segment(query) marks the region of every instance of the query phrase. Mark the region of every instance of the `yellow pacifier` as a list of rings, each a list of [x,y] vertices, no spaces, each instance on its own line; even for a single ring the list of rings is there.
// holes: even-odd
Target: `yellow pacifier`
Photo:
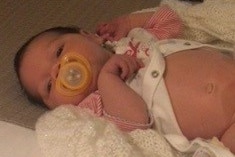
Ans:
[[[60,62],[60,67],[57,79],[56,80],[56,89],[62,94],[68,96],[74,96],[80,94],[86,90],[90,84],[91,82],[92,76],[91,67],[87,59],[82,56],[75,53],[68,53],[61,57],[62,58]]]

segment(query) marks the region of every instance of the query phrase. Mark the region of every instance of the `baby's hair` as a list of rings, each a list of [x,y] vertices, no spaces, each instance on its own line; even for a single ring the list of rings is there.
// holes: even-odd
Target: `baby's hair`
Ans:
[[[43,106],[45,106],[42,99],[34,96],[29,92],[24,87],[21,80],[20,79],[20,73],[19,73],[21,65],[21,62],[23,58],[25,53],[26,53],[27,49],[32,42],[38,37],[46,33],[57,33],[60,35],[71,33],[77,33],[79,34],[81,29],[78,27],[54,27],[45,30],[33,36],[26,41],[20,48],[17,52],[14,59],[14,68],[17,75],[17,77],[19,81],[21,88],[24,92],[29,101],[35,103],[39,104]]]

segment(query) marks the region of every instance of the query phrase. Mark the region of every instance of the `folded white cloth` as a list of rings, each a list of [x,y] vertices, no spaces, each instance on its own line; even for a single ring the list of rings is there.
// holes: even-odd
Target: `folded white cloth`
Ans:
[[[235,0],[203,0],[205,2],[192,5],[189,3],[183,3],[177,0],[162,0],[161,5],[166,4],[176,11],[182,19],[185,26],[183,34],[183,38],[185,39],[198,41],[204,43],[230,48],[235,44]]]
[[[87,110],[68,105],[59,107],[52,111],[50,111],[42,116],[38,121],[36,126],[36,130],[39,144],[43,153],[45,157],[108,157],[112,156],[117,157],[142,157],[146,156],[151,157],[173,157],[175,153],[171,148],[165,139],[156,132],[152,130],[137,130],[129,134],[121,132],[112,124],[108,122],[103,119],[96,117],[87,111]]]

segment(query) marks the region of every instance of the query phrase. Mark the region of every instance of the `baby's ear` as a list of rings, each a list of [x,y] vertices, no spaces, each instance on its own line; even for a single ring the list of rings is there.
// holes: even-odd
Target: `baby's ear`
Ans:
[[[80,29],[80,34],[85,37],[91,40],[100,45],[102,45],[104,43],[104,39],[99,36],[98,35],[87,31],[81,30]]]
[[[80,29],[79,33],[82,35],[87,35],[91,33],[82,29]]]

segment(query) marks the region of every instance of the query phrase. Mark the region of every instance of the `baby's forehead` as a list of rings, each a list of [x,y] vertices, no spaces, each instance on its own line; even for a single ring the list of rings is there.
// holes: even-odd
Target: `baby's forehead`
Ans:
[[[46,47],[52,42],[57,39],[61,36],[61,34],[54,32],[47,32],[43,33],[34,38],[28,46],[28,50],[31,50],[35,48],[39,48]]]
[[[51,43],[57,39],[60,35],[61,34],[50,32],[46,32],[48,33],[44,33],[39,35],[32,40],[27,46],[25,50],[23,55],[21,63],[22,62],[25,60],[28,60],[28,56],[30,56],[32,60],[32,56],[37,56],[42,53],[44,54],[49,51],[48,50],[50,47]]]

